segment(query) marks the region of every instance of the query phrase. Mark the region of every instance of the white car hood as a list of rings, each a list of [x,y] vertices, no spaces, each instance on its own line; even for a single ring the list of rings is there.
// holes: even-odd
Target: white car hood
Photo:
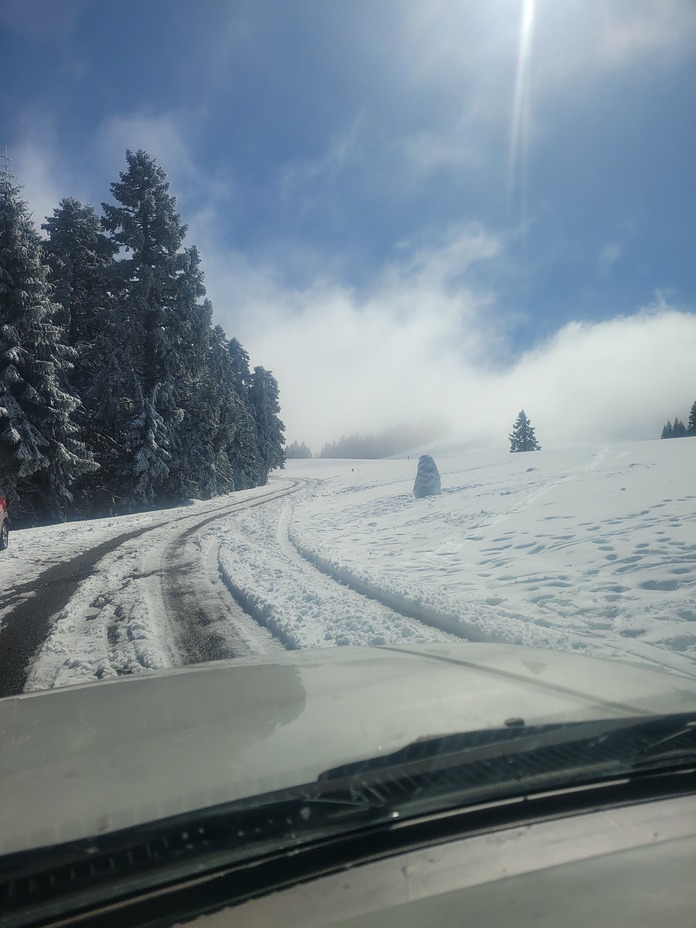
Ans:
[[[226,661],[0,700],[0,850],[2,854],[96,835],[201,808],[315,780],[325,769],[395,750],[422,736],[500,727],[512,716],[529,724],[696,711],[696,680],[618,663],[595,660],[569,654],[502,645],[464,644],[399,648],[343,648],[289,653],[269,660]]]

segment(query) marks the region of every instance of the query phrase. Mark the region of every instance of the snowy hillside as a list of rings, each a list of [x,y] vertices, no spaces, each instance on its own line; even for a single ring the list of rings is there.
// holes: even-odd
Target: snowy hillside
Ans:
[[[216,645],[210,656],[261,655],[283,648],[440,641],[456,636],[473,640],[515,642],[646,663],[696,675],[696,440],[682,439],[509,455],[505,451],[461,453],[431,450],[442,476],[442,496],[416,500],[411,494],[418,458],[383,461],[294,460],[264,488],[226,498],[235,510],[199,525],[202,516],[219,511],[220,499],[164,512],[13,533],[0,567],[8,586],[26,585],[49,565],[126,531],[154,526],[103,558],[50,627],[49,637],[34,659],[26,688],[31,690],[185,663],[192,659],[162,589],[173,549],[186,558],[185,581]]]
[[[324,474],[311,499],[295,511],[290,535],[304,554],[385,601],[405,605],[445,628],[455,621],[470,638],[524,643],[655,662],[696,674],[696,441],[686,439],[520,454],[435,455],[442,475],[443,496],[417,501],[410,496],[416,461],[361,462],[354,472],[343,462],[315,462],[314,477]]]

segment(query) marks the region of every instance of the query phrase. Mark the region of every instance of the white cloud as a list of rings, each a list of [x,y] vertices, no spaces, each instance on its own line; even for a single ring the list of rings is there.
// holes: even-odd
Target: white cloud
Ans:
[[[85,157],[91,157],[93,170],[87,175],[82,164],[72,163],[60,157],[61,145],[56,125],[50,117],[34,113],[26,116],[20,129],[19,144],[9,152],[12,162],[11,166],[24,188],[24,196],[29,202],[38,227],[63,198],[70,196],[92,203],[98,209],[101,202],[110,200],[109,186],[127,166],[125,155],[126,149],[134,151],[142,148],[154,157],[166,172],[181,212],[195,221],[201,212],[201,223],[210,216],[211,204],[222,205],[233,195],[232,185],[202,172],[196,163],[190,142],[195,130],[184,118],[173,115],[148,116],[141,114],[109,117],[98,126]]]
[[[658,438],[661,424],[675,412],[686,411],[693,401],[693,353],[696,349],[696,315],[677,311],[659,300],[655,305],[634,315],[592,324],[572,323],[560,330],[550,341],[524,356],[509,375],[510,390],[520,395],[520,405],[536,409],[537,425],[545,431],[553,444],[639,438]]]
[[[570,323],[543,344],[502,368],[497,343],[507,336],[493,297],[467,286],[466,269],[497,254],[501,244],[475,225],[454,229],[438,243],[404,245],[402,258],[387,267],[366,296],[328,279],[303,291],[287,291],[271,268],[255,268],[237,256],[225,279],[222,261],[215,265],[213,298],[227,333],[237,335],[252,354],[252,361],[273,370],[280,384],[282,411],[289,439],[306,441],[314,450],[346,433],[374,431],[405,420],[444,419],[461,439],[472,443],[503,443],[518,409],[525,407],[543,441],[550,446],[577,442],[658,437],[662,421],[681,410],[684,416],[693,400],[693,359],[696,348],[696,315],[678,311],[661,302],[630,316],[597,323]]]
[[[10,169],[17,179],[22,188],[22,195],[29,204],[32,217],[38,231],[42,234],[40,227],[47,217],[51,215],[62,199],[69,196],[84,198],[81,181],[74,177],[69,165],[58,163],[57,159],[48,158],[46,153],[54,150],[57,145],[56,135],[50,120],[36,117],[26,126],[17,145],[8,151],[11,160]]]
[[[96,154],[109,176],[117,180],[119,172],[126,169],[125,153],[127,149],[133,151],[144,149],[163,166],[174,186],[186,187],[197,178],[198,173],[189,146],[185,141],[188,127],[171,114],[152,116],[137,113],[124,116],[113,116],[104,120],[95,132],[93,147]]]

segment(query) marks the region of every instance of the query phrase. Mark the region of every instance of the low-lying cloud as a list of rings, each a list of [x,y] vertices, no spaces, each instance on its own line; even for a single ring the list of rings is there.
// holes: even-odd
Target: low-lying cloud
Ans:
[[[520,407],[527,411],[546,445],[659,437],[661,423],[677,414],[684,418],[696,395],[692,364],[696,346],[696,315],[669,306],[661,298],[629,315],[600,322],[575,322],[565,325],[542,344],[511,360],[505,319],[496,307],[495,292],[467,285],[467,269],[500,255],[502,244],[476,225],[452,229],[439,243],[411,249],[385,269],[368,293],[359,293],[336,280],[324,280],[302,291],[285,290],[274,270],[254,268],[239,257],[230,267],[229,258],[209,261],[209,286],[219,319],[229,334],[236,334],[252,353],[252,361],[272,370],[280,383],[282,410],[289,440],[305,441],[314,450],[344,434],[374,432],[395,423],[442,419],[461,441],[472,444],[502,443]]]

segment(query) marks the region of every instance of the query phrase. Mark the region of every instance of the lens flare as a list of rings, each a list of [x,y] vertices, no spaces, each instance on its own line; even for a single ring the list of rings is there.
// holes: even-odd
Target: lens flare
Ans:
[[[515,189],[519,187],[521,203],[524,211],[526,164],[529,124],[530,94],[529,71],[533,37],[535,14],[535,0],[523,0],[519,40],[514,100],[510,139],[510,153],[508,171],[508,196],[512,199]]]

